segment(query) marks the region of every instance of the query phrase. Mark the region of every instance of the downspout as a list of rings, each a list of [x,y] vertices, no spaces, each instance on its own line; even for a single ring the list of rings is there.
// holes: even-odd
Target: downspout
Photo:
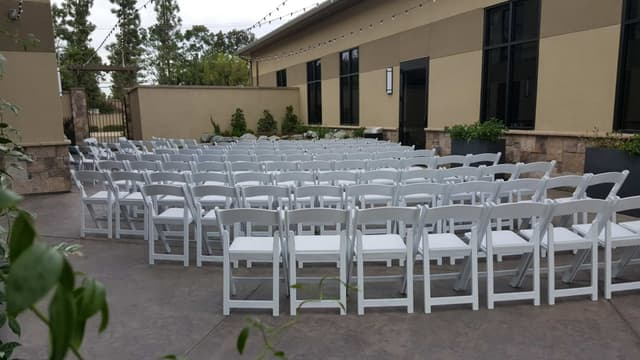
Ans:
[[[259,62],[256,60],[255,64],[256,68],[256,87],[260,87],[259,76]]]

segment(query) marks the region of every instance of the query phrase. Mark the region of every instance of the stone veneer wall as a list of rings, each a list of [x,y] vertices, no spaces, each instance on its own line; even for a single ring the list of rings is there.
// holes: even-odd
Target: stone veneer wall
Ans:
[[[3,164],[5,169],[13,176],[13,187],[15,191],[21,194],[32,194],[43,193],[66,192],[71,190],[71,180],[69,168],[69,164],[68,145],[64,144],[59,145],[55,145],[33,146],[25,148],[28,155],[32,158],[33,162],[29,163],[16,163],[20,168],[11,167],[8,163]]]
[[[504,154],[506,162],[529,162],[557,160],[556,174],[582,174],[584,170],[585,142],[583,138],[571,136],[527,134],[516,132],[507,135],[506,140],[506,154]],[[451,148],[451,141],[448,135],[442,131],[433,131],[429,130],[427,132],[427,148],[437,147],[440,155],[445,155],[450,154]]]

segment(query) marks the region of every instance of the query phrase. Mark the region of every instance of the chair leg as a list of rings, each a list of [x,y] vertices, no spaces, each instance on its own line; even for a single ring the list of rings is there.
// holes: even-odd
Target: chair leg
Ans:
[[[114,207],[115,230],[115,237],[116,239],[120,239],[121,235],[121,220],[120,222],[121,210],[120,206],[117,202]]]
[[[605,245],[605,265],[604,278],[605,276],[604,283],[604,293],[605,299],[611,299],[612,295],[611,286],[612,288],[612,244],[608,238]]]
[[[541,302],[541,297],[540,274],[540,246],[534,243],[533,258],[533,278],[534,302],[534,306],[539,306]]]
[[[223,257],[223,315],[230,315],[230,307],[231,285],[232,281],[231,276],[231,268],[229,256],[226,252]]]
[[[563,273],[562,280],[565,283],[571,283],[574,279],[581,266],[586,260],[589,254],[589,250],[579,250],[576,256],[576,258],[570,269]]]
[[[621,256],[620,260],[617,265],[612,271],[612,278],[616,278],[620,276],[623,272],[625,268],[629,263],[640,251],[640,246],[636,246],[628,250]]]
[[[593,242],[591,253],[591,280],[592,294],[591,298],[593,302],[598,300],[598,242],[596,238]]]
[[[112,240],[113,236],[113,208],[114,204],[107,204],[107,210],[106,208],[107,214],[107,238]]]
[[[547,252],[548,274],[548,301],[549,305],[555,305],[555,251],[552,244],[550,242]]]
[[[431,313],[431,294],[430,271],[430,262],[428,252],[423,252],[423,282],[424,288],[423,293],[424,291],[424,313]]]
[[[478,263],[477,248],[474,247],[470,256],[471,266],[471,273],[472,291],[471,289],[472,297],[472,309],[475,311],[479,310],[479,294]]]
[[[297,281],[296,268],[295,264],[296,260],[295,254],[296,253],[292,252],[289,254],[290,258],[290,265],[288,270],[289,272],[289,278],[291,283],[291,287],[289,291],[290,309],[290,316],[296,316],[297,312],[297,289],[293,285],[297,285]]]
[[[487,247],[486,265],[487,271],[487,303],[488,309],[494,309],[494,281],[493,256],[493,252],[491,248]]]
[[[279,316],[279,281],[280,283],[279,274],[280,265],[279,263],[279,259],[276,257],[272,259],[272,271],[273,283],[272,294],[273,312],[273,316],[275,317]]]
[[[86,206],[83,201],[81,208],[81,238],[85,238],[86,224]]]
[[[412,314],[414,311],[414,296],[413,291],[414,287],[413,272],[414,261],[407,261],[406,268],[407,290],[407,302],[408,300],[407,313]],[[413,250],[410,249],[407,255],[407,258],[411,258]]]
[[[364,315],[364,269],[362,256],[360,253],[357,257],[357,289],[358,293],[357,297],[358,315]]]
[[[189,229],[189,223],[185,222],[183,225],[183,262],[185,267],[189,267]]]
[[[148,230],[148,241],[149,249],[148,247],[149,262],[150,266],[154,264],[155,244],[155,228],[154,224],[149,223],[147,226]]]
[[[339,291],[340,301],[342,305],[340,307],[340,315],[346,315],[347,303],[347,273],[346,258],[345,254],[341,251],[339,262],[339,273],[340,283],[338,284],[340,288]],[[294,267],[291,262],[290,267],[295,269],[295,265]]]
[[[470,275],[472,268],[471,259],[467,258],[463,265],[463,269],[460,273],[454,285],[454,291],[464,291],[467,287],[470,279]],[[476,259],[477,261],[477,254]]]
[[[201,222],[197,220],[196,225],[195,233],[196,241],[196,266],[201,268],[202,264],[202,260],[203,242],[204,237],[206,242],[206,232],[203,232],[203,227]]]

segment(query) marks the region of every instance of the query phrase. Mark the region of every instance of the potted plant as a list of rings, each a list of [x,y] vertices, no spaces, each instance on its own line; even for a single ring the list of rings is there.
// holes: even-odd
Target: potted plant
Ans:
[[[495,153],[500,152],[505,155],[505,141],[504,137],[507,131],[506,127],[502,121],[493,118],[486,121],[472,124],[460,124],[445,128],[451,139],[451,154],[458,155],[489,153]]]
[[[632,136],[627,136],[620,134],[606,134],[606,136],[587,139],[587,146],[585,150],[585,158],[584,173],[599,173],[629,170],[629,175],[618,193],[621,197],[640,195],[640,134],[636,134]],[[588,188],[588,196],[598,198],[604,198],[609,192],[611,187],[598,185]]]

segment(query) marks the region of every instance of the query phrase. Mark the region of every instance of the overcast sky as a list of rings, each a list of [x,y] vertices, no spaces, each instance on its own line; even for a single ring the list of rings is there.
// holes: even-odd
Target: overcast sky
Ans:
[[[258,38],[262,36],[300,14],[300,10],[312,8],[324,0],[288,0],[284,6],[280,6],[284,0],[177,0],[180,10],[180,16],[182,20],[183,28],[187,29],[194,25],[204,25],[213,31],[226,31],[236,28],[241,29],[248,28],[271,12],[270,19],[276,19],[271,24],[267,24],[253,31]],[[92,43],[95,49],[102,41],[116,22],[116,18],[111,12],[113,5],[107,0],[94,0],[94,4],[90,18],[91,22],[97,25],[92,37]],[[147,27],[155,23],[155,15],[152,4],[140,10],[142,26]],[[106,52],[103,47],[98,53],[106,63]],[[138,6],[142,6],[148,0],[138,0]],[[52,0],[53,3],[59,4],[62,0]],[[112,35],[105,45],[113,41]],[[292,17],[290,12],[297,13]],[[277,19],[283,15],[283,20]],[[276,7],[281,7],[277,12]]]

